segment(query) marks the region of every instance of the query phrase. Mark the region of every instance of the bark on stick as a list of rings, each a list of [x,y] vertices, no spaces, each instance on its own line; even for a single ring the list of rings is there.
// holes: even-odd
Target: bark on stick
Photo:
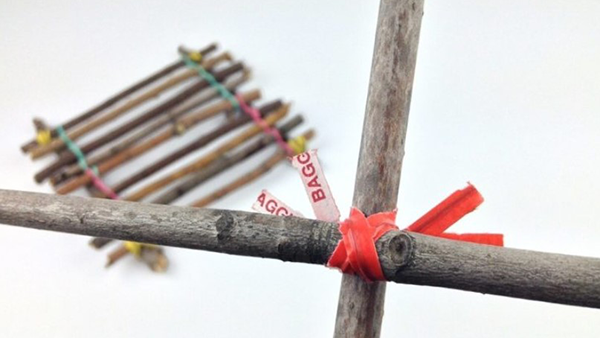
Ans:
[[[381,0],[379,12],[369,88],[354,194],[353,204],[367,215],[379,212],[392,210],[396,208],[410,103],[423,7],[423,0]],[[366,283],[356,276],[344,275],[342,279],[335,328],[335,337],[379,337],[381,329],[385,292],[385,283]]]
[[[340,240],[337,224],[296,217],[283,217],[245,212],[172,206],[4,190],[0,190],[0,224],[14,225],[23,227],[209,251],[238,255],[278,259],[285,261],[324,265]],[[383,236],[376,244],[382,267],[387,280],[400,283],[435,286],[519,298],[595,308],[600,308],[600,259],[496,247],[449,240],[400,231],[392,231]]]

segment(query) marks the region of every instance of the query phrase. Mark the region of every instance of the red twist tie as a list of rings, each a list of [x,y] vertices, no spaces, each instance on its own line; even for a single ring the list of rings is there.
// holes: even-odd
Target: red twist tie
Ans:
[[[399,229],[395,224],[396,211],[377,213],[367,217],[359,210],[353,207],[351,210],[349,218],[339,224],[339,230],[342,235],[342,239],[332,254],[327,264],[330,267],[335,267],[340,269],[344,273],[357,274],[366,281],[370,282],[374,280],[384,280],[385,278],[382,272],[377,251],[374,243],[387,232]]]
[[[85,170],[86,175],[88,175],[92,181],[93,185],[101,192],[107,197],[114,200],[119,200],[119,196],[98,177],[92,170],[88,168],[88,169]]]
[[[349,218],[339,224],[339,230],[342,235],[342,239],[330,257],[327,266],[338,268],[344,273],[359,275],[362,279],[368,282],[385,279],[380,263],[375,243],[380,238],[389,231],[399,229],[395,224],[396,211],[377,213],[367,217],[358,209],[352,208]],[[470,185],[466,188],[455,192],[428,212],[405,230],[448,239],[498,246],[503,246],[503,234],[462,234],[444,233],[444,231],[463,217],[474,210],[483,202],[483,198],[474,186]]]
[[[295,154],[294,150],[291,148],[277,129],[270,126],[262,117],[260,111],[248,105],[240,94],[236,94],[235,97],[239,104],[241,109],[248,115],[249,115],[256,124],[261,127],[266,134],[273,136],[277,144],[286,152],[288,156],[293,157]]]

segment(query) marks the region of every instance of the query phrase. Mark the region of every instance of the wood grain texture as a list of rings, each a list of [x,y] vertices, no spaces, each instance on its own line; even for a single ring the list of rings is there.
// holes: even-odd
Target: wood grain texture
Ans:
[[[4,190],[0,190],[0,223],[30,228],[210,251],[237,255],[270,258],[286,261],[324,265],[341,238],[336,223],[293,217],[283,217],[245,212],[160,205]],[[433,286],[540,301],[596,308],[600,308],[600,259],[505,248],[467,243],[400,231],[391,231],[382,237],[376,244],[381,265],[387,280],[399,283]]]
[[[367,103],[353,201],[353,205],[368,214],[392,210],[396,207],[404,149],[420,29],[423,12],[423,0],[381,0],[380,4]],[[381,329],[385,292],[385,283],[366,283],[356,276],[345,274],[342,278],[334,337],[379,337]]]

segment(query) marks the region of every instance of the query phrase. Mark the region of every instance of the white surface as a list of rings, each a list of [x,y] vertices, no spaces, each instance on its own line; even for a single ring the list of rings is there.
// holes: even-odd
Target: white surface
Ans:
[[[469,180],[485,195],[486,204],[455,226],[452,230],[503,232],[509,247],[600,257],[600,168],[598,131],[600,127],[599,1],[471,1],[427,1],[423,25],[399,205],[399,225],[406,225]],[[295,112],[305,112],[310,125],[320,132],[315,142],[342,213],[350,207],[369,73],[377,11],[377,1],[158,1],[4,1],[0,1],[0,188],[50,192],[48,185],[35,186],[31,176],[43,166],[24,157],[17,148],[32,135],[31,116],[38,115],[55,124],[64,121],[175,58],[177,45],[200,46],[215,40],[254,67],[254,84],[264,89],[266,99],[281,96],[294,102]],[[241,337],[320,337],[332,334],[341,274],[324,268],[169,248],[172,265],[167,275],[155,275],[133,260],[125,260],[106,272],[102,267],[105,256],[86,247],[87,238],[1,226],[0,235],[0,334],[4,337],[156,337],[160,336]],[[600,333],[600,311],[425,287],[389,285],[382,337],[597,337]],[[264,187],[306,215],[312,214],[298,178],[291,168],[284,166],[214,206],[248,211],[257,193]]]

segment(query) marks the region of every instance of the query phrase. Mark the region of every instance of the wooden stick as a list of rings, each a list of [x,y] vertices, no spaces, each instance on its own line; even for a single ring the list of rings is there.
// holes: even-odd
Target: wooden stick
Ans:
[[[94,248],[99,249],[103,247],[112,241],[112,239],[108,238],[103,238],[97,237],[90,240],[89,244]]]
[[[203,156],[194,162],[158,180],[149,184],[125,198],[129,201],[138,201],[177,180],[201,169],[207,166],[214,161],[227,152],[239,146],[251,138],[260,134],[263,130],[261,126],[254,125],[214,150]],[[272,125],[284,117],[285,117],[289,110],[289,105],[283,105],[278,111],[271,115],[264,120],[268,125]]]
[[[0,190],[0,223],[30,228],[117,239],[232,254],[322,265],[326,263],[341,237],[336,223],[293,217],[283,217],[237,211],[183,207],[4,190]],[[596,308],[600,307],[600,259],[513,249],[455,241],[400,231],[390,231],[378,241],[376,247],[386,279],[399,283],[435,286],[475,292],[556,303]]]
[[[157,172],[180,159],[191,154],[232,131],[252,121],[249,115],[242,114],[226,122],[212,131],[206,134],[201,136],[192,142],[168,154],[155,162],[151,165],[137,172],[115,185],[112,189],[114,192],[119,193]],[[282,103],[278,100],[262,106],[259,110],[263,116],[265,116],[277,109],[281,107]]]
[[[223,172],[235,165],[250,157],[274,142],[273,135],[266,135],[261,138],[237,151],[225,154],[204,169],[192,175],[190,178],[154,199],[149,203],[162,204],[169,204],[206,181]],[[297,115],[276,129],[284,136],[294,128],[303,122],[302,115]]]
[[[208,82],[202,79],[198,82],[188,87],[179,94],[138,117],[111,131],[105,134],[99,138],[81,147],[82,152],[86,154],[124,135],[128,132],[148,122],[191,98],[197,92],[208,87]],[[35,175],[35,180],[39,183],[46,179],[65,165],[75,163],[76,157],[70,152],[63,152],[59,158],[53,163]],[[245,68],[242,63],[237,63],[216,73],[215,77],[218,81],[222,81],[231,75]]]
[[[406,133],[421,21],[423,13],[423,0],[381,0],[380,5],[371,75],[353,201],[353,205],[368,215],[374,213],[392,210],[396,208]],[[342,277],[334,337],[380,337],[385,293],[385,283],[366,283],[357,276],[346,275]]]
[[[155,98],[161,93],[198,75],[197,71],[189,69],[170,78],[136,97],[133,98],[122,105],[106,113],[75,130],[68,132],[67,134],[71,140],[75,140],[128,112],[149,100]],[[62,139],[56,137],[50,144],[37,147],[30,152],[32,159],[36,159],[51,153],[65,149],[65,145]],[[231,60],[231,56],[227,53],[223,53],[213,59],[207,59],[203,62],[203,66],[207,69],[211,69],[219,63],[227,60]]]
[[[177,125],[178,119],[188,113],[192,113],[193,109],[206,103],[216,98],[220,95],[216,89],[209,89],[211,90],[202,92],[194,98],[173,110],[166,115],[159,118],[152,124],[128,137],[124,140],[99,154],[96,154],[87,159],[90,166],[96,165],[107,160],[144,139],[148,138],[166,125],[170,124]],[[52,184],[56,186],[72,178],[84,173],[76,163],[50,178]],[[250,71],[244,70],[243,74],[227,82],[224,86],[234,93],[239,86],[246,82],[250,76]]]
[[[105,101],[86,112],[62,124],[63,128],[67,130],[89,119],[137,91],[155,82],[181,68],[185,66],[185,62],[178,60],[143,80],[116,94]],[[21,147],[22,151],[26,153],[30,151],[38,146],[36,140],[32,140]],[[217,46],[214,43],[198,51],[203,55],[207,55],[216,50]],[[53,137],[57,137],[57,131],[54,129],[50,132]]]
[[[136,158],[179,134],[177,127],[168,129],[152,138],[146,142],[124,150],[98,165],[97,168],[100,175],[106,174],[118,166]],[[202,121],[232,108],[230,101],[224,99],[210,106],[177,121],[175,125],[179,125],[185,129],[189,129]],[[58,194],[67,194],[91,182],[91,178],[84,174],[70,180],[55,189]],[[249,102],[260,98],[260,91],[255,90],[242,94],[243,98]]]
[[[163,247],[157,246],[143,245],[140,251],[139,256],[136,256],[137,259],[142,261],[148,265],[153,271],[158,272],[162,272],[166,271],[168,264],[168,260],[164,253]],[[121,259],[127,256],[131,253],[124,244],[120,244],[115,250],[108,254],[107,259],[108,257],[105,267],[108,268]]]
[[[162,195],[152,200],[150,203],[159,204],[169,204],[189,191],[193,189],[209,179],[223,172],[227,169],[249,157],[273,143],[274,139],[272,135],[266,135],[255,142],[232,154],[225,154],[204,169],[195,174],[189,179]],[[301,115],[297,115],[278,128],[279,132],[283,135],[285,135],[304,121]],[[113,240],[102,238],[94,238],[90,241],[90,245],[97,249],[101,248]],[[311,137],[314,135],[305,135]]]
[[[109,267],[122,258],[128,255],[129,253],[128,249],[124,246],[120,245],[117,249],[110,253],[109,253],[107,262],[105,266],[107,268]]]
[[[244,174],[239,178],[212,193],[198,200],[192,204],[192,206],[201,208],[209,205],[238,189],[254,181],[271,170],[274,167],[278,164],[287,159],[288,155],[283,149],[278,149],[275,154],[270,157],[263,163],[253,170]],[[308,141],[314,137],[314,130],[310,130],[303,134],[303,135]]]

